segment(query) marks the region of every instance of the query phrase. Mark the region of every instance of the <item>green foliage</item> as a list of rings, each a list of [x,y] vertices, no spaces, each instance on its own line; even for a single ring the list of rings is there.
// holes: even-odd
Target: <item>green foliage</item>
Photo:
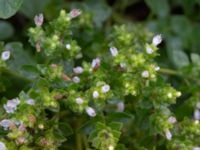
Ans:
[[[200,75],[199,34],[198,11],[199,1],[177,0],[173,1],[165,0],[157,1],[153,0],[137,1],[119,0],[110,5],[105,1],[95,1],[91,0],[79,1],[50,0],[29,2],[31,0],[24,0],[20,12],[16,17],[20,17],[20,25],[12,24],[13,20],[0,21],[0,39],[7,41],[0,43],[0,93],[1,97],[0,106],[0,149],[18,150],[37,150],[41,149],[48,150],[66,149],[73,150],[126,150],[130,149],[143,150],[161,150],[165,149],[174,150],[179,149],[188,150],[199,150],[200,103],[199,99]],[[125,14],[136,5],[140,8],[141,4],[150,9],[148,17],[142,24],[135,22],[131,23]],[[35,23],[26,33],[29,37],[29,43],[24,36],[24,32],[20,28],[32,22],[32,18]],[[182,9],[180,14],[173,14],[177,7]],[[151,31],[162,34],[153,36],[153,33],[149,32],[146,25]],[[17,39],[23,42],[10,42]],[[61,7],[67,10],[60,11]],[[2,18],[9,17],[4,14]]]
[[[13,26],[9,23],[5,21],[0,21],[0,31],[1,35],[0,36],[0,40],[8,39],[9,38],[13,35],[14,31]]]
[[[16,13],[19,9],[23,2],[23,0],[0,0],[0,18],[1,18],[5,19],[10,17]]]

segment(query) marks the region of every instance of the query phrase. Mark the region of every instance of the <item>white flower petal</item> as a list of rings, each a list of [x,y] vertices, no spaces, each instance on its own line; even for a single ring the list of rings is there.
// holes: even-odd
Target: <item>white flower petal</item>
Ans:
[[[147,46],[146,49],[147,54],[152,54],[154,52],[152,48],[149,46]]]
[[[102,89],[102,93],[106,93],[110,90],[110,86],[107,84],[103,86],[102,85],[101,91]]]
[[[83,72],[83,68],[79,66],[74,68],[73,69],[74,73],[79,74],[81,74]]]
[[[65,46],[67,50],[70,50],[71,49],[71,45],[70,44],[66,44]]]
[[[194,147],[193,150],[200,150],[200,147]]]
[[[1,58],[4,62],[5,61],[9,59],[10,57],[10,51],[4,51],[3,53],[2,51]]]
[[[172,124],[176,123],[177,121],[175,117],[171,116],[168,118],[168,122]]]
[[[94,91],[93,94],[93,98],[95,99],[99,97],[99,95],[98,91]]]
[[[79,105],[83,103],[83,99],[79,97],[77,98],[76,99],[76,103],[79,104]]]
[[[40,15],[36,15],[34,18],[35,25],[39,27],[40,26],[42,26],[44,19],[44,18],[43,14],[38,14]]]
[[[29,105],[35,105],[35,100],[31,99],[27,99],[29,100],[26,100],[26,103]]]
[[[141,76],[144,78],[148,78],[149,76],[149,72],[146,70],[142,72]]]
[[[168,130],[166,130],[165,135],[168,140],[171,140],[172,139],[172,135],[170,131]]]
[[[70,16],[71,18],[75,18],[79,16],[79,14],[80,16],[82,12],[78,9],[72,9],[70,12]]]
[[[91,117],[95,117],[96,115],[96,114],[95,110],[91,107],[87,107],[86,109],[86,113]]]
[[[200,120],[200,112],[197,108],[194,112],[194,119],[196,120]]]
[[[96,58],[92,60],[92,65],[91,63],[92,67],[93,68],[98,68],[100,66],[100,62],[101,62],[99,58]]]
[[[156,35],[155,37],[154,35],[152,42],[155,46],[159,45],[162,41],[162,39],[161,35]]]
[[[2,142],[0,140],[0,150],[6,150],[6,145]]]
[[[123,112],[125,108],[124,102],[119,102],[117,105],[117,111],[119,112]]]
[[[110,50],[112,56],[115,57],[118,55],[118,51],[116,47],[111,47]]]
[[[79,83],[80,82],[80,78],[76,76],[72,78],[72,81],[75,83]]]

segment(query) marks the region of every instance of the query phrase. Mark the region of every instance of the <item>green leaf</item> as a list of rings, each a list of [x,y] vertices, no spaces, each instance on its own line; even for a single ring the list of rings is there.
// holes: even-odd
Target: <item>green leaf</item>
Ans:
[[[86,3],[87,7],[85,8],[93,14],[93,19],[95,24],[99,27],[101,27],[104,21],[106,21],[106,18],[107,20],[109,16],[110,18],[111,12],[111,8],[109,7],[108,6],[103,0],[101,1],[88,0]]]
[[[110,114],[107,119],[109,122],[115,121],[118,122],[124,122],[122,123],[127,122],[130,120],[133,120],[134,118],[135,117],[131,114],[130,114],[123,112],[116,112],[111,114]]]
[[[149,7],[152,11],[154,13],[159,17],[162,18],[168,16],[170,12],[169,4],[168,4],[167,0],[145,0],[145,1]]]
[[[197,64],[199,64],[200,62],[200,55],[196,54],[197,53],[192,53],[191,56],[192,63]]]
[[[0,0],[0,18],[1,18],[5,19],[10,17],[16,13],[18,11],[21,6],[23,2],[23,0]]]
[[[176,66],[174,67],[180,68],[186,66],[190,64],[189,59],[187,55],[183,50],[183,45],[182,41],[179,37],[175,37],[169,36],[167,40],[167,50],[169,57],[174,65]]]
[[[73,132],[73,131],[69,124],[62,122],[63,123],[59,123],[59,127],[60,131],[64,132],[61,134],[66,137],[74,133]]]
[[[184,16],[179,15],[178,17],[178,15],[176,16],[171,17],[171,27],[173,32],[179,36],[183,38],[187,38],[187,36],[191,34],[191,30],[193,28],[191,28],[192,26],[187,18]]]
[[[5,21],[0,21],[0,34],[1,32],[0,36],[0,40],[4,40],[11,37],[13,35],[14,31],[13,26],[9,23]]]
[[[109,128],[110,126],[112,130],[117,130],[117,131],[121,130],[121,129],[123,125],[122,123],[118,122],[112,122],[109,124]]]
[[[32,74],[24,70],[22,70],[22,67],[25,65],[31,65],[35,64],[34,60],[33,59],[28,52],[23,50],[23,47],[21,43],[17,42],[14,42],[6,44],[5,49],[10,51],[11,53],[11,57],[9,61],[7,62],[8,64],[8,69],[20,74],[27,78],[32,78],[33,76]]]
[[[171,51],[171,58],[174,64],[177,68],[181,68],[190,64],[189,59],[185,52],[180,50],[173,50],[175,51]]]
[[[24,2],[20,10],[20,12],[21,12],[26,16],[31,19],[36,15],[40,13],[44,12],[44,10],[47,5],[48,3],[49,5],[50,0],[41,0],[43,1],[39,0],[33,0],[35,1],[29,0],[24,0]]]

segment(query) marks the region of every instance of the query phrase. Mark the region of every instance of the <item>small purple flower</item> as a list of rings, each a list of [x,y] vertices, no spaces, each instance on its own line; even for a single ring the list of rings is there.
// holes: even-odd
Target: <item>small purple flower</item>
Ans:
[[[193,150],[200,150],[200,147],[194,147]]]
[[[73,69],[74,73],[77,74],[81,74],[83,72],[83,68],[79,66],[74,68]]]
[[[156,45],[155,46],[159,45],[162,41],[162,39],[161,35],[157,35],[153,37],[152,44]]]
[[[172,134],[168,129],[165,131],[165,135],[168,140],[171,140],[172,138]]]
[[[147,46],[146,49],[147,54],[152,54],[154,52],[152,48],[149,46]]]
[[[94,91],[93,94],[93,98],[95,99],[99,97],[99,95],[98,91]]]
[[[103,93],[107,93],[110,89],[110,86],[107,84],[103,86],[102,87],[101,89]]]
[[[14,98],[16,99],[8,100],[6,105],[5,103],[3,106],[7,113],[14,113],[14,111],[18,108],[16,107],[20,104],[20,100],[18,98]]]
[[[79,14],[80,16],[82,12],[78,9],[72,9],[70,12],[70,18],[75,18],[79,16]]]
[[[4,143],[0,141],[0,150],[6,150],[6,146],[5,143]]]
[[[5,61],[9,59],[10,57],[10,51],[7,50],[7,51],[2,52],[1,57],[2,60]]]
[[[71,45],[70,44],[66,44],[65,46],[67,50],[70,50],[71,49]]]
[[[115,47],[111,47],[110,50],[112,56],[115,57],[118,55],[118,49]]]
[[[154,69],[156,70],[154,71],[159,71],[160,69],[159,65],[158,67],[157,65]]]
[[[26,100],[26,103],[29,105],[35,105],[35,100],[31,99],[27,99],[29,100]]]
[[[0,122],[0,126],[1,126],[5,129],[3,130],[8,130],[8,129],[12,123],[12,121],[8,119],[5,119]]]
[[[72,81],[75,83],[79,83],[80,82],[80,78],[76,76],[72,78]]]
[[[95,69],[99,68],[101,62],[100,58],[96,58],[92,60],[92,64],[91,64],[93,69]]]
[[[194,112],[194,119],[196,120],[200,120],[200,112],[197,108]]]
[[[86,113],[91,117],[95,117],[96,115],[96,114],[95,110],[91,107],[87,107],[86,109]]]
[[[125,108],[124,102],[120,102],[118,103],[117,104],[117,111],[119,112],[123,112]]]
[[[171,116],[168,118],[168,122],[172,124],[176,123],[177,121],[175,117]]]
[[[149,76],[149,72],[146,70],[142,72],[141,76],[144,78],[148,78]]]
[[[76,99],[76,103],[80,105],[81,104],[83,104],[83,99],[79,97],[77,98]]]
[[[43,14],[38,14],[40,15],[36,15],[34,18],[35,25],[39,27],[42,26],[44,19],[44,18]]]

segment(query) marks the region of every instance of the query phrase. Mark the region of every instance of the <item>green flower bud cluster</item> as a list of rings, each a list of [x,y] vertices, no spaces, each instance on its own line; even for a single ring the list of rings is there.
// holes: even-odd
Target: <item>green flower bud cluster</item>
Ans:
[[[37,26],[34,28],[30,28],[29,31],[30,41],[32,45],[36,47],[37,52],[43,51],[46,56],[52,57],[56,56],[60,57],[69,58],[74,57],[79,54],[80,50],[80,48],[77,44],[73,39],[73,35],[72,30],[73,26],[71,24],[71,19],[72,19],[69,14],[68,14],[63,10],[62,10],[59,17],[55,20],[50,23],[44,30],[42,26]]]
[[[107,127],[105,124],[101,123],[97,123],[95,130],[90,134],[89,140],[93,141],[92,142],[92,146],[100,150],[104,150],[106,149],[110,150],[114,150],[114,148],[119,139],[121,133],[119,131],[121,128],[122,127],[121,124],[115,122],[111,122]]]

